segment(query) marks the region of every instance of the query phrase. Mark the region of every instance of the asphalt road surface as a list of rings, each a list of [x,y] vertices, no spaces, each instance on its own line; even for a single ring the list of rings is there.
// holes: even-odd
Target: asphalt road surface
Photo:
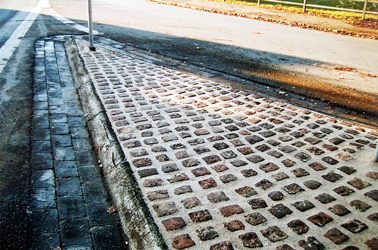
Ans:
[[[183,8],[158,4],[144,0],[119,0],[109,1],[99,0],[93,2],[93,18],[95,23],[94,28],[115,40],[128,43],[141,48],[231,74],[254,80],[309,96],[326,100],[363,110],[374,111],[374,106],[366,107],[366,103],[373,101],[378,93],[377,82],[377,77],[370,77],[378,74],[377,68],[378,62],[378,41],[331,34],[318,31],[308,30],[259,21],[204,12]],[[50,4],[56,12],[79,23],[87,20],[87,1],[59,1],[51,0]],[[336,67],[350,70],[332,70]],[[375,95],[369,99],[364,99],[368,95]]]

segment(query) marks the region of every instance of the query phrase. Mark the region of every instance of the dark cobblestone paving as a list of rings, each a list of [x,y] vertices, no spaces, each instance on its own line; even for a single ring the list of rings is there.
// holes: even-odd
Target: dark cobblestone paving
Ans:
[[[40,40],[35,43],[35,67],[33,91],[33,115],[31,137],[32,145],[31,170],[31,194],[32,198],[30,210],[32,221],[32,243],[29,249],[81,249],[85,250],[98,249],[127,249],[119,229],[119,221],[117,213],[113,213],[112,206],[106,192],[96,159],[93,152],[86,125],[68,64],[63,43],[66,39],[65,37],[52,39]]]
[[[149,59],[130,52],[122,53],[99,47],[95,53],[87,50],[88,45],[83,40],[77,40],[84,61],[117,136],[158,226],[170,249],[243,249],[260,247],[267,249],[377,249],[378,167],[372,160],[378,137],[377,131],[267,98],[261,95],[232,88],[226,85],[155,64]],[[60,155],[70,157],[69,152],[61,151]]]

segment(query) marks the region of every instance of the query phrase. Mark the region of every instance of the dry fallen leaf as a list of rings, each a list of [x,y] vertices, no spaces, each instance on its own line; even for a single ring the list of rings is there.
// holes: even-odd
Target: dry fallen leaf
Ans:
[[[112,206],[110,207],[108,207],[107,212],[110,214],[114,213],[118,211],[118,209]]]

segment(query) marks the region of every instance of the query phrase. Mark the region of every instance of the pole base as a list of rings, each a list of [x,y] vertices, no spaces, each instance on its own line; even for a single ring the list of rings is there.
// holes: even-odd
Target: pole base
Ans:
[[[96,48],[94,47],[89,47],[90,51],[96,51]]]

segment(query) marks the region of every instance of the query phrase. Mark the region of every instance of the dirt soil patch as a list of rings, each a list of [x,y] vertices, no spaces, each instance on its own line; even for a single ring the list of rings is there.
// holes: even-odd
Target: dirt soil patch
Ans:
[[[167,1],[161,0],[151,0],[159,3],[172,5],[199,10],[227,15],[242,17],[258,20],[277,23],[290,26],[335,33],[345,35],[370,39],[378,40],[378,20],[376,19],[356,20],[334,19],[327,17],[316,16],[301,12],[295,13],[271,9],[266,9],[261,7],[255,6],[241,5],[224,2],[219,2],[203,0],[171,0]]]

